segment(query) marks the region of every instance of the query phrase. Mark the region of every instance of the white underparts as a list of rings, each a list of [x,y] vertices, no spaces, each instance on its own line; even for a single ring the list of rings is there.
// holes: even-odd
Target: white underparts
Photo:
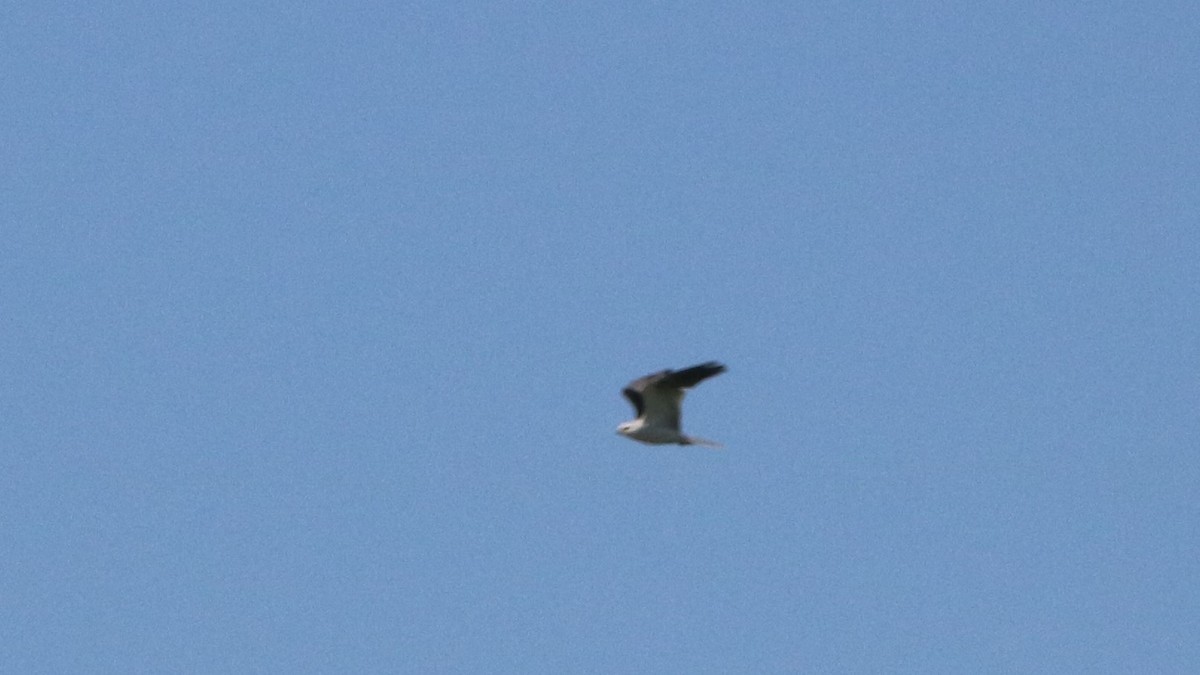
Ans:
[[[643,443],[652,444],[690,444],[690,440],[676,429],[659,426],[647,426],[641,419],[622,424],[617,428],[618,433]]]

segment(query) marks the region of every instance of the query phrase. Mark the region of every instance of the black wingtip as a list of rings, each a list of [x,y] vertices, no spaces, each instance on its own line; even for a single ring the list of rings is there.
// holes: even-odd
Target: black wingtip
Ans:
[[[698,370],[711,374],[706,376],[711,376],[725,372],[728,368],[723,364],[716,361],[709,361],[684,370],[687,371],[694,370]]]
[[[685,388],[693,387],[702,381],[726,371],[726,366],[716,361],[707,362],[672,372],[667,376],[666,380],[670,386]]]

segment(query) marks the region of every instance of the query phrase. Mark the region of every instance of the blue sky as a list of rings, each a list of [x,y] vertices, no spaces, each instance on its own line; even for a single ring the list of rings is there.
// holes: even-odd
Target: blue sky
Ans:
[[[541,3],[22,3],[9,7],[0,34],[0,227],[0,537],[0,661],[12,672],[1193,673],[1200,663],[1200,355],[1200,11],[1194,3]],[[714,358],[730,367],[689,396],[685,429],[726,443],[725,450],[640,446],[613,433],[631,412],[618,390],[634,376]]]

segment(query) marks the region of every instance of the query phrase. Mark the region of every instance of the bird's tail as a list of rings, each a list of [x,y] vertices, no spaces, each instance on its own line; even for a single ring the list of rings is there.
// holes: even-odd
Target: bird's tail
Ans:
[[[712,448],[719,449],[724,447],[723,444],[710,440],[698,437],[689,436],[685,437],[683,445],[695,445]]]

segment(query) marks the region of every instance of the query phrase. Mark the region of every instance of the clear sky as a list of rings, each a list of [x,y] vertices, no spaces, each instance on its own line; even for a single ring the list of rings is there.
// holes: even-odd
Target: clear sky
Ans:
[[[579,2],[21,2],[6,4],[0,43],[0,662],[9,673],[482,672],[543,673],[1198,673],[1200,660],[1200,7],[1194,2]],[[725,450],[643,446],[614,434],[632,412],[618,392],[632,377],[715,358],[730,368],[689,395],[684,430],[725,443]]]

